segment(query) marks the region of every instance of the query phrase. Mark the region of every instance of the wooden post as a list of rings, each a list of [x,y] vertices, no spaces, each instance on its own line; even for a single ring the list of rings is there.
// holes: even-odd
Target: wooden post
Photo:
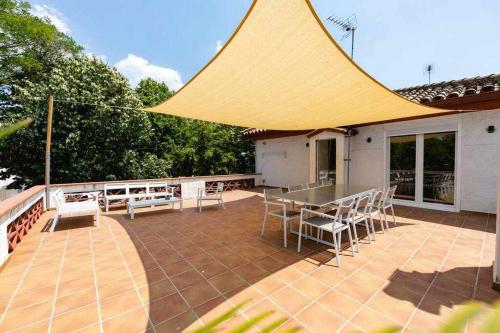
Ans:
[[[50,188],[49,190],[50,182],[50,161],[51,141],[52,127],[53,105],[54,99],[51,94],[48,99],[48,109],[47,126],[46,141],[45,164],[45,171],[46,203],[46,210],[50,209]]]

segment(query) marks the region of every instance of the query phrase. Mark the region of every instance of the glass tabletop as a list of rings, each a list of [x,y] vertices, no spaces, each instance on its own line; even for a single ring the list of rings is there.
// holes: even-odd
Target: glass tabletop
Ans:
[[[291,201],[298,202],[314,206],[323,206],[334,203],[342,199],[348,199],[362,193],[368,193],[374,190],[374,187],[362,186],[357,186],[338,184],[340,185],[330,185],[284,193],[280,195],[276,195],[276,197]]]

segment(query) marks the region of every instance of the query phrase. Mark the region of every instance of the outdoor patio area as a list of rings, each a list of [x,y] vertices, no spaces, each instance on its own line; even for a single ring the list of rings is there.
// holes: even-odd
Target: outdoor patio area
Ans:
[[[264,211],[261,189],[225,192],[226,210],[215,205],[198,212],[193,201],[186,201],[182,212],[163,207],[138,210],[134,220],[130,220],[123,207],[101,215],[99,228],[94,227],[91,217],[65,218],[52,234],[46,231],[52,212],[45,213],[12,254],[0,274],[0,309],[2,314],[0,331],[40,332],[50,330],[56,332],[86,331],[173,332],[196,328],[235,305],[250,300],[239,315],[224,325],[229,326],[267,310],[276,311],[266,322],[282,317],[290,318],[284,325],[288,327],[301,327],[304,332],[369,331],[388,325],[397,325],[409,329],[433,329],[464,301],[474,299],[490,303],[500,295],[491,289],[495,239],[495,216],[476,213],[451,213],[396,206],[397,225],[384,234],[378,229],[375,242],[370,243],[362,236],[359,253],[353,258],[350,251],[343,251],[341,267],[337,267],[334,252],[331,248],[308,241],[304,242],[301,253],[297,254],[297,236],[290,234],[287,250],[283,246],[283,234],[275,220],[270,220],[263,238],[260,234]],[[471,323],[466,330],[473,333],[477,328]]]

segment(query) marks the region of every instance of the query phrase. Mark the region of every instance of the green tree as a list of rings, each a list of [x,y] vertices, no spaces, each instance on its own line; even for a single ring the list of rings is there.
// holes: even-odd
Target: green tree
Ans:
[[[242,128],[161,114],[150,113],[149,118],[152,125],[153,137],[151,143],[152,151],[159,156],[164,153],[171,157],[172,163],[171,175],[176,176],[207,175],[254,172],[254,148],[251,142],[241,137]],[[166,84],[148,78],[140,82],[136,90],[142,102],[146,106],[156,105],[164,101],[173,95]]]
[[[5,170],[1,176],[6,177],[16,175],[20,177],[15,185],[30,185],[43,183],[44,155],[44,148],[46,132],[47,110],[46,97],[52,94],[56,99],[54,110],[51,175],[51,179],[53,183],[157,177],[166,177],[172,162],[165,156],[158,156],[147,151],[147,147],[151,139],[152,129],[146,113],[135,111],[143,105],[137,95],[129,86],[127,81],[121,74],[98,59],[84,56],[76,56],[62,59],[48,74],[37,75],[34,81],[27,80],[22,86],[14,85],[12,95],[18,106],[10,110],[8,114],[10,119],[23,119],[29,117],[33,119],[32,125],[8,137],[0,142],[0,159]]]
[[[74,55],[78,53],[83,49],[72,38],[58,31],[48,20],[39,18],[34,16],[29,12],[31,8],[28,2],[24,1],[8,0],[0,0],[0,69],[0,86],[11,85],[16,81],[23,80],[40,72],[46,72],[50,70],[62,56]]]

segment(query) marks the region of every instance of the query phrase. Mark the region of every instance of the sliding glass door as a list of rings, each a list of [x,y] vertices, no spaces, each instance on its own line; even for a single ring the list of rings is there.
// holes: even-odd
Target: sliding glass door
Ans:
[[[456,181],[455,170],[456,158],[456,141],[457,137],[455,131],[447,132],[425,133],[418,134],[389,136],[388,141],[388,182],[390,186],[398,185],[394,198],[419,204],[423,206],[433,206],[438,205],[455,206]]]
[[[397,186],[395,197],[396,199],[415,200],[416,162],[416,135],[409,135],[405,136],[396,136],[390,137],[390,186]]]
[[[455,132],[445,132],[443,133],[434,133],[424,134],[423,143],[423,202],[446,204],[449,205],[454,205],[455,183]]]

